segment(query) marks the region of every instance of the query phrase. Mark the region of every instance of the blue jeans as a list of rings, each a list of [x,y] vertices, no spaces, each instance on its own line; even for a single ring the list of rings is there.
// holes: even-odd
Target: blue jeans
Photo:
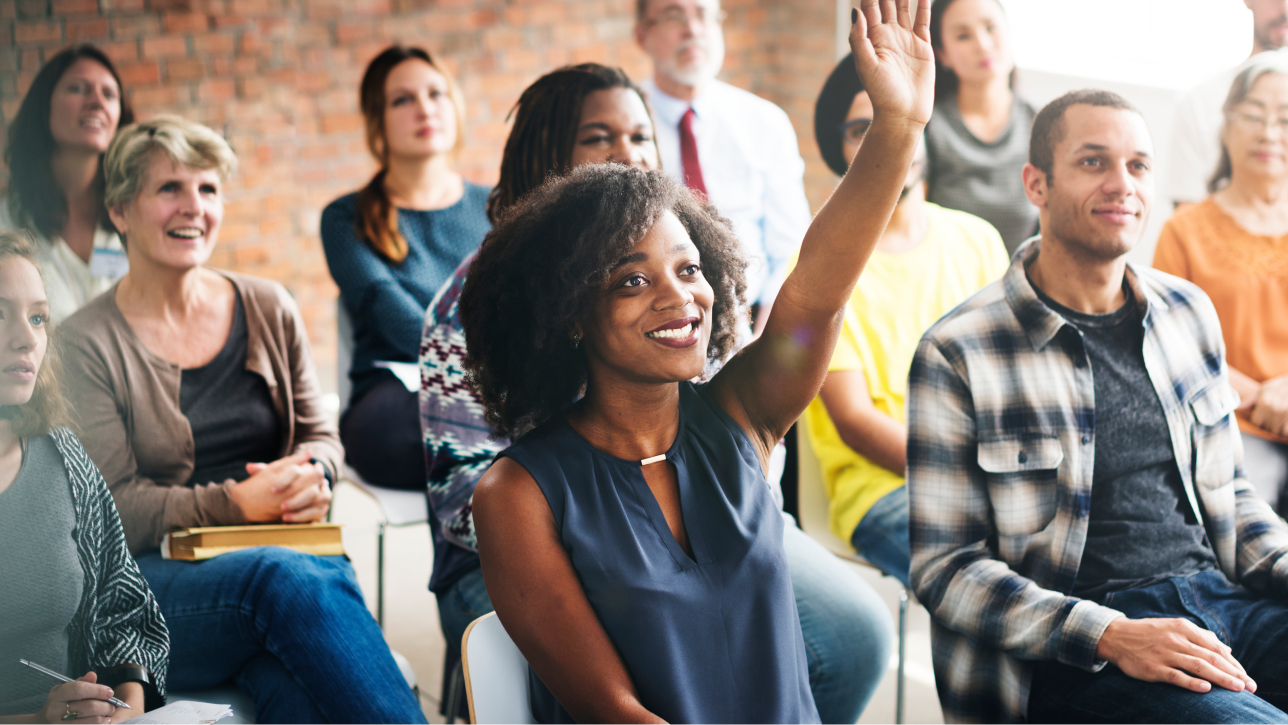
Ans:
[[[256,702],[256,721],[263,723],[425,723],[423,712],[390,654],[380,629],[366,608],[352,568],[345,556],[317,557],[278,547],[259,547],[225,554],[202,562],[165,561],[156,551],[137,557],[138,565],[155,595],[169,629],[171,645],[168,688],[179,690],[210,689],[231,678]]]
[[[1214,686],[1208,693],[1195,693],[1167,683],[1149,683],[1133,679],[1111,664],[1095,674],[1054,662],[1041,662],[1035,669],[1028,709],[1030,722],[1239,723],[1288,723],[1288,671],[1288,603],[1255,594],[1228,581],[1220,571],[1209,571],[1171,579],[1149,587],[1112,593],[1102,602],[1134,619],[1157,617],[1186,619],[1216,634],[1227,645],[1258,686],[1257,693],[1235,692]]]
[[[893,651],[894,627],[887,605],[869,585],[836,556],[799,530],[793,523],[785,522],[784,544],[806,649],[810,686],[822,723],[856,723],[884,676]],[[445,637],[458,643],[470,621],[493,610],[479,569],[474,569],[438,598],[440,621]]]
[[[852,534],[851,543],[857,552],[882,571],[898,579],[904,586],[908,587],[910,565],[909,508],[907,490],[904,485],[878,500],[863,517]]]

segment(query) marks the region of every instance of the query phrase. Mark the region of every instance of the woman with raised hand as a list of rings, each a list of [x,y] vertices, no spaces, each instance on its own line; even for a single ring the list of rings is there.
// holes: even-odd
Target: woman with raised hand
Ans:
[[[33,244],[19,235],[0,233],[0,552],[0,685],[0,723],[117,723],[163,704],[168,656],[168,632],[154,598],[128,551],[119,518],[106,484],[75,436],[67,429],[54,356],[49,351],[49,304]],[[78,679],[65,685],[19,663],[22,658]],[[107,699],[115,696],[130,708],[117,708]]]
[[[1007,20],[999,0],[934,0],[931,7],[930,31],[937,62],[934,114],[926,130],[928,158],[927,200],[944,207],[964,211],[986,220],[1000,232],[1009,254],[1024,241],[1037,232],[1038,212],[1024,194],[1021,172],[1028,159],[1030,128],[1036,113],[1033,107],[1014,91],[1015,68]]]
[[[6,203],[0,206],[0,230],[24,230],[36,240],[37,256],[44,271],[52,322],[61,322],[124,275],[127,267],[124,251],[104,207],[101,159],[118,128],[133,122],[133,114],[112,61],[97,47],[86,44],[65,49],[49,59],[36,75],[8,130],[5,159],[10,176]]]
[[[1288,376],[1288,254],[1284,254],[1288,243],[1288,51],[1266,52],[1251,58],[1235,79],[1223,108],[1222,156],[1210,184],[1211,195],[1202,202],[1179,209],[1163,226],[1155,252],[1154,267],[1196,283],[1211,299],[1221,323],[1231,381],[1243,401],[1236,413],[1242,435],[1246,473],[1257,492],[1282,515],[1288,512]]]
[[[343,556],[320,557],[279,547],[246,548],[198,562],[168,560],[157,549],[166,533],[178,527],[319,521],[326,515],[342,450],[321,402],[320,388],[299,308],[279,283],[205,267],[217,241],[223,214],[223,187],[237,160],[223,138],[205,126],[173,116],[159,116],[121,130],[106,154],[106,204],[129,249],[130,271],[123,279],[64,323],[58,334],[81,434],[92,459],[103,472],[121,514],[127,541],[165,616],[171,635],[170,683],[174,689],[206,689],[231,678],[254,699],[259,722],[423,722],[423,714],[366,607],[349,561]]]
[[[471,505],[475,485],[507,441],[490,439],[480,400],[466,385],[462,361],[466,344],[457,303],[472,260],[471,255],[430,305],[421,350],[421,411],[427,456],[435,558],[430,587],[437,597],[440,623],[448,643],[458,643],[470,621],[493,610],[480,568]],[[648,170],[659,168],[651,118],[640,91],[621,70],[592,63],[563,68],[543,76],[525,90],[514,110],[515,121],[503,155],[499,182],[488,201],[492,220],[502,218],[520,199],[553,175],[590,164],[610,162]],[[805,641],[810,685],[820,717],[829,722],[853,722],[859,718],[884,675],[893,644],[893,625],[885,602],[862,578],[789,521],[784,532],[786,558]]]
[[[876,111],[866,142],[836,192],[815,219],[804,240],[798,265],[782,288],[762,337],[738,353],[706,385],[689,382],[733,346],[744,264],[730,228],[714,211],[660,172],[601,165],[583,167],[530,193],[502,218],[480,249],[460,301],[467,341],[467,364],[495,432],[517,438],[480,480],[472,503],[484,578],[499,617],[533,669],[532,706],[538,721],[817,722],[783,544],[783,525],[764,473],[771,449],[819,390],[851,290],[891,214],[932,106],[933,62],[924,3],[912,18],[908,0],[865,0],[851,32],[851,47]]]
[[[322,214],[321,237],[330,272],[340,290],[340,300],[352,323],[354,348],[350,375],[352,390],[339,426],[349,463],[365,481],[387,487],[420,489],[425,486],[425,457],[419,433],[417,397],[381,362],[416,363],[424,315],[433,296],[462,261],[475,250],[490,227],[485,211],[488,189],[465,181],[454,169],[454,157],[463,144],[464,101],[446,68],[421,48],[394,45],[370,62],[362,80],[360,98],[369,149],[381,167],[365,188],[331,202]]]

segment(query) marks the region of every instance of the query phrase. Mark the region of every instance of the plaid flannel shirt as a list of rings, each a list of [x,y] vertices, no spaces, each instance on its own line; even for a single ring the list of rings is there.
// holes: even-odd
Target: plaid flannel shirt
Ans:
[[[922,338],[910,372],[908,466],[913,589],[931,613],[934,667],[941,703],[948,721],[1012,722],[1026,719],[1031,670],[1028,660],[1051,660],[1093,671],[1106,665],[1094,655],[1102,632],[1121,612],[1071,596],[1086,541],[1094,464],[1096,410],[1091,366],[1077,329],[1039,300],[1027,279],[1024,266],[1038,254],[1039,238],[1017,250],[1007,274],[936,323]],[[1252,489],[1242,471],[1242,447],[1233,413],[1239,398],[1229,384],[1219,323],[1209,299],[1194,285],[1154,270],[1128,265],[1126,276],[1144,315],[1143,359],[1165,414],[1187,499],[1205,528],[1224,574],[1232,581],[1265,595],[1288,595],[1288,529]]]

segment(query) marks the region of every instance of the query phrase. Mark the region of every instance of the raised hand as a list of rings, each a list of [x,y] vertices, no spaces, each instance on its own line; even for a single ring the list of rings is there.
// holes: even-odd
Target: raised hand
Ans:
[[[875,115],[927,124],[933,111],[935,63],[929,34],[930,0],[917,0],[915,20],[911,15],[910,4],[914,0],[861,0],[861,10],[852,11],[853,26],[849,38],[858,72],[874,106]]]

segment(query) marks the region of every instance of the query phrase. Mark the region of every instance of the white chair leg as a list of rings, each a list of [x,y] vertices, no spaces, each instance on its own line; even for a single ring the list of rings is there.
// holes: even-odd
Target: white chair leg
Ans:
[[[896,694],[895,723],[899,725],[904,724],[905,682],[905,666],[907,623],[909,597],[906,589],[901,588],[899,596],[898,650],[896,682]]]

